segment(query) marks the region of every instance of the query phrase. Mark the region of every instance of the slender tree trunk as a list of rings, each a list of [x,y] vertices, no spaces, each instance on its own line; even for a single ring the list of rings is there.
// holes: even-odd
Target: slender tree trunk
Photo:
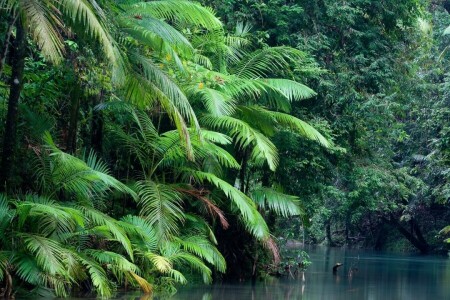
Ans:
[[[331,229],[331,220],[328,220],[326,223],[326,237],[328,241],[329,246],[331,247],[335,247],[336,245],[336,243],[332,240]]]
[[[23,76],[26,51],[26,31],[19,19],[16,28],[16,37],[14,41],[11,56],[11,60],[12,72],[10,82],[10,90],[8,102],[8,107],[5,125],[1,166],[0,185],[0,190],[6,190],[7,186],[7,182],[11,174],[13,159],[14,148],[16,143],[18,110],[20,96],[23,86]]]
[[[0,75],[2,74],[3,68],[8,52],[11,40],[11,37],[14,25],[18,17],[14,15],[10,15],[8,19],[8,25],[3,45],[0,48]]]
[[[91,145],[94,150],[99,154],[103,153],[102,152],[103,144],[103,119],[102,112],[94,108],[103,101],[103,91],[101,91],[99,96],[93,96],[93,108],[91,128]]]
[[[76,86],[73,91],[71,97],[69,121],[69,125],[67,138],[66,149],[68,153],[74,153],[76,150],[76,146],[78,126],[78,119],[80,104],[81,91],[79,86]]]
[[[244,193],[246,193],[247,192],[245,188],[246,177],[246,173],[248,162],[248,154],[247,149],[244,149],[243,151],[241,164],[241,168],[239,174],[240,190]]]

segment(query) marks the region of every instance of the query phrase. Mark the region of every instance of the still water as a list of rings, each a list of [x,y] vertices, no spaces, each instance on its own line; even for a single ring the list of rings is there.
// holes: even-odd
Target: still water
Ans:
[[[243,285],[216,285],[208,288],[200,287],[181,290],[172,298],[178,300],[210,299],[215,300],[248,299],[323,299],[350,300],[354,299],[409,300],[431,299],[438,300],[450,300],[450,259],[443,257],[395,255],[361,251],[324,248],[316,248],[314,249],[307,249],[312,263],[305,273],[304,282],[301,275],[294,279],[290,278],[277,279],[267,283],[259,283],[253,288],[251,284]],[[345,264],[337,270],[337,274],[333,275],[332,268],[337,261]],[[358,271],[349,272],[352,267]]]
[[[250,284],[227,284],[208,286],[200,286],[185,288],[180,288],[178,293],[170,299],[175,300],[219,300],[300,299],[309,300],[322,299],[351,300],[355,299],[406,300],[419,300],[423,299],[444,300],[450,300],[450,259],[445,257],[398,255],[365,251],[321,248],[306,249],[310,256],[311,265],[305,273],[294,278],[287,278],[275,279],[265,282],[258,282],[254,287]],[[338,271],[335,276],[332,272],[332,268],[337,261],[344,264]],[[123,295],[117,299],[136,300],[141,298],[129,295]],[[350,272],[351,267],[358,271]]]

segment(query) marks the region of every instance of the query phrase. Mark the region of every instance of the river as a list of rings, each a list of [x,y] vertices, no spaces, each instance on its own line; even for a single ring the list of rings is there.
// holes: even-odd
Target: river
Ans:
[[[175,300],[234,300],[293,299],[314,300],[318,299],[345,300],[420,300],[424,299],[443,300],[450,300],[450,259],[446,257],[402,255],[366,251],[316,247],[307,249],[312,263],[303,276],[299,275],[294,278],[277,278],[263,282],[257,282],[253,287],[250,283],[236,284],[218,284],[210,286],[197,286],[180,288],[178,293],[170,299]],[[124,294],[116,299],[136,300],[141,298]],[[334,276],[332,268],[337,261],[343,263]]]

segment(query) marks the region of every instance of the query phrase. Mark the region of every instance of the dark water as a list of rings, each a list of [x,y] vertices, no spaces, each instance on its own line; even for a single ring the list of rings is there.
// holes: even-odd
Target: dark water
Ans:
[[[258,283],[253,288],[251,284],[233,285],[217,285],[209,287],[202,287],[182,289],[172,298],[179,300],[209,299],[214,300],[249,299],[322,299],[351,300],[355,299],[408,300],[433,299],[438,300],[450,300],[450,259],[443,257],[395,255],[360,251],[324,248],[308,249],[312,264],[305,273],[304,282],[302,277],[277,279],[263,283]],[[344,264],[334,276],[332,272],[332,268],[337,261]],[[358,268],[357,272],[349,273],[351,267]]]
[[[178,293],[170,299],[175,300],[230,300],[253,299],[298,299],[309,300],[322,299],[351,300],[355,299],[382,300],[419,300],[423,299],[444,300],[450,300],[450,259],[443,257],[398,255],[363,251],[322,248],[307,249],[312,264],[304,274],[304,280],[301,274],[295,278],[281,278],[258,283],[254,286],[247,284],[201,286],[180,288]],[[332,272],[332,266],[340,261],[344,264],[334,276]],[[116,299],[132,300],[141,298],[129,295],[122,295]],[[349,273],[351,267],[358,268],[357,272]],[[141,300],[147,300],[143,296]]]

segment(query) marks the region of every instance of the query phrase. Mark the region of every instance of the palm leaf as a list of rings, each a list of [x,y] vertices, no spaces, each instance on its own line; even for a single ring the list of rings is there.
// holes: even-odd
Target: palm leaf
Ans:
[[[221,27],[222,23],[215,17],[211,9],[202,6],[194,2],[182,0],[164,0],[160,1],[140,2],[133,5],[127,9],[128,12],[144,16],[152,16],[161,19],[165,19],[174,21],[178,21],[197,26],[202,26],[206,28],[214,28]]]
[[[281,216],[286,217],[294,216],[299,215],[303,213],[299,206],[299,201],[298,197],[284,194],[276,191],[270,188],[261,187],[251,192],[250,196],[260,208],[267,208],[272,211]]]
[[[175,190],[167,185],[162,184],[158,184],[152,181],[140,181],[136,184],[139,196],[139,204],[141,208],[140,214],[148,220],[150,225],[156,229],[160,238],[166,240],[169,236],[178,232],[178,226],[184,221],[184,214],[181,205],[182,201],[179,193]]]

